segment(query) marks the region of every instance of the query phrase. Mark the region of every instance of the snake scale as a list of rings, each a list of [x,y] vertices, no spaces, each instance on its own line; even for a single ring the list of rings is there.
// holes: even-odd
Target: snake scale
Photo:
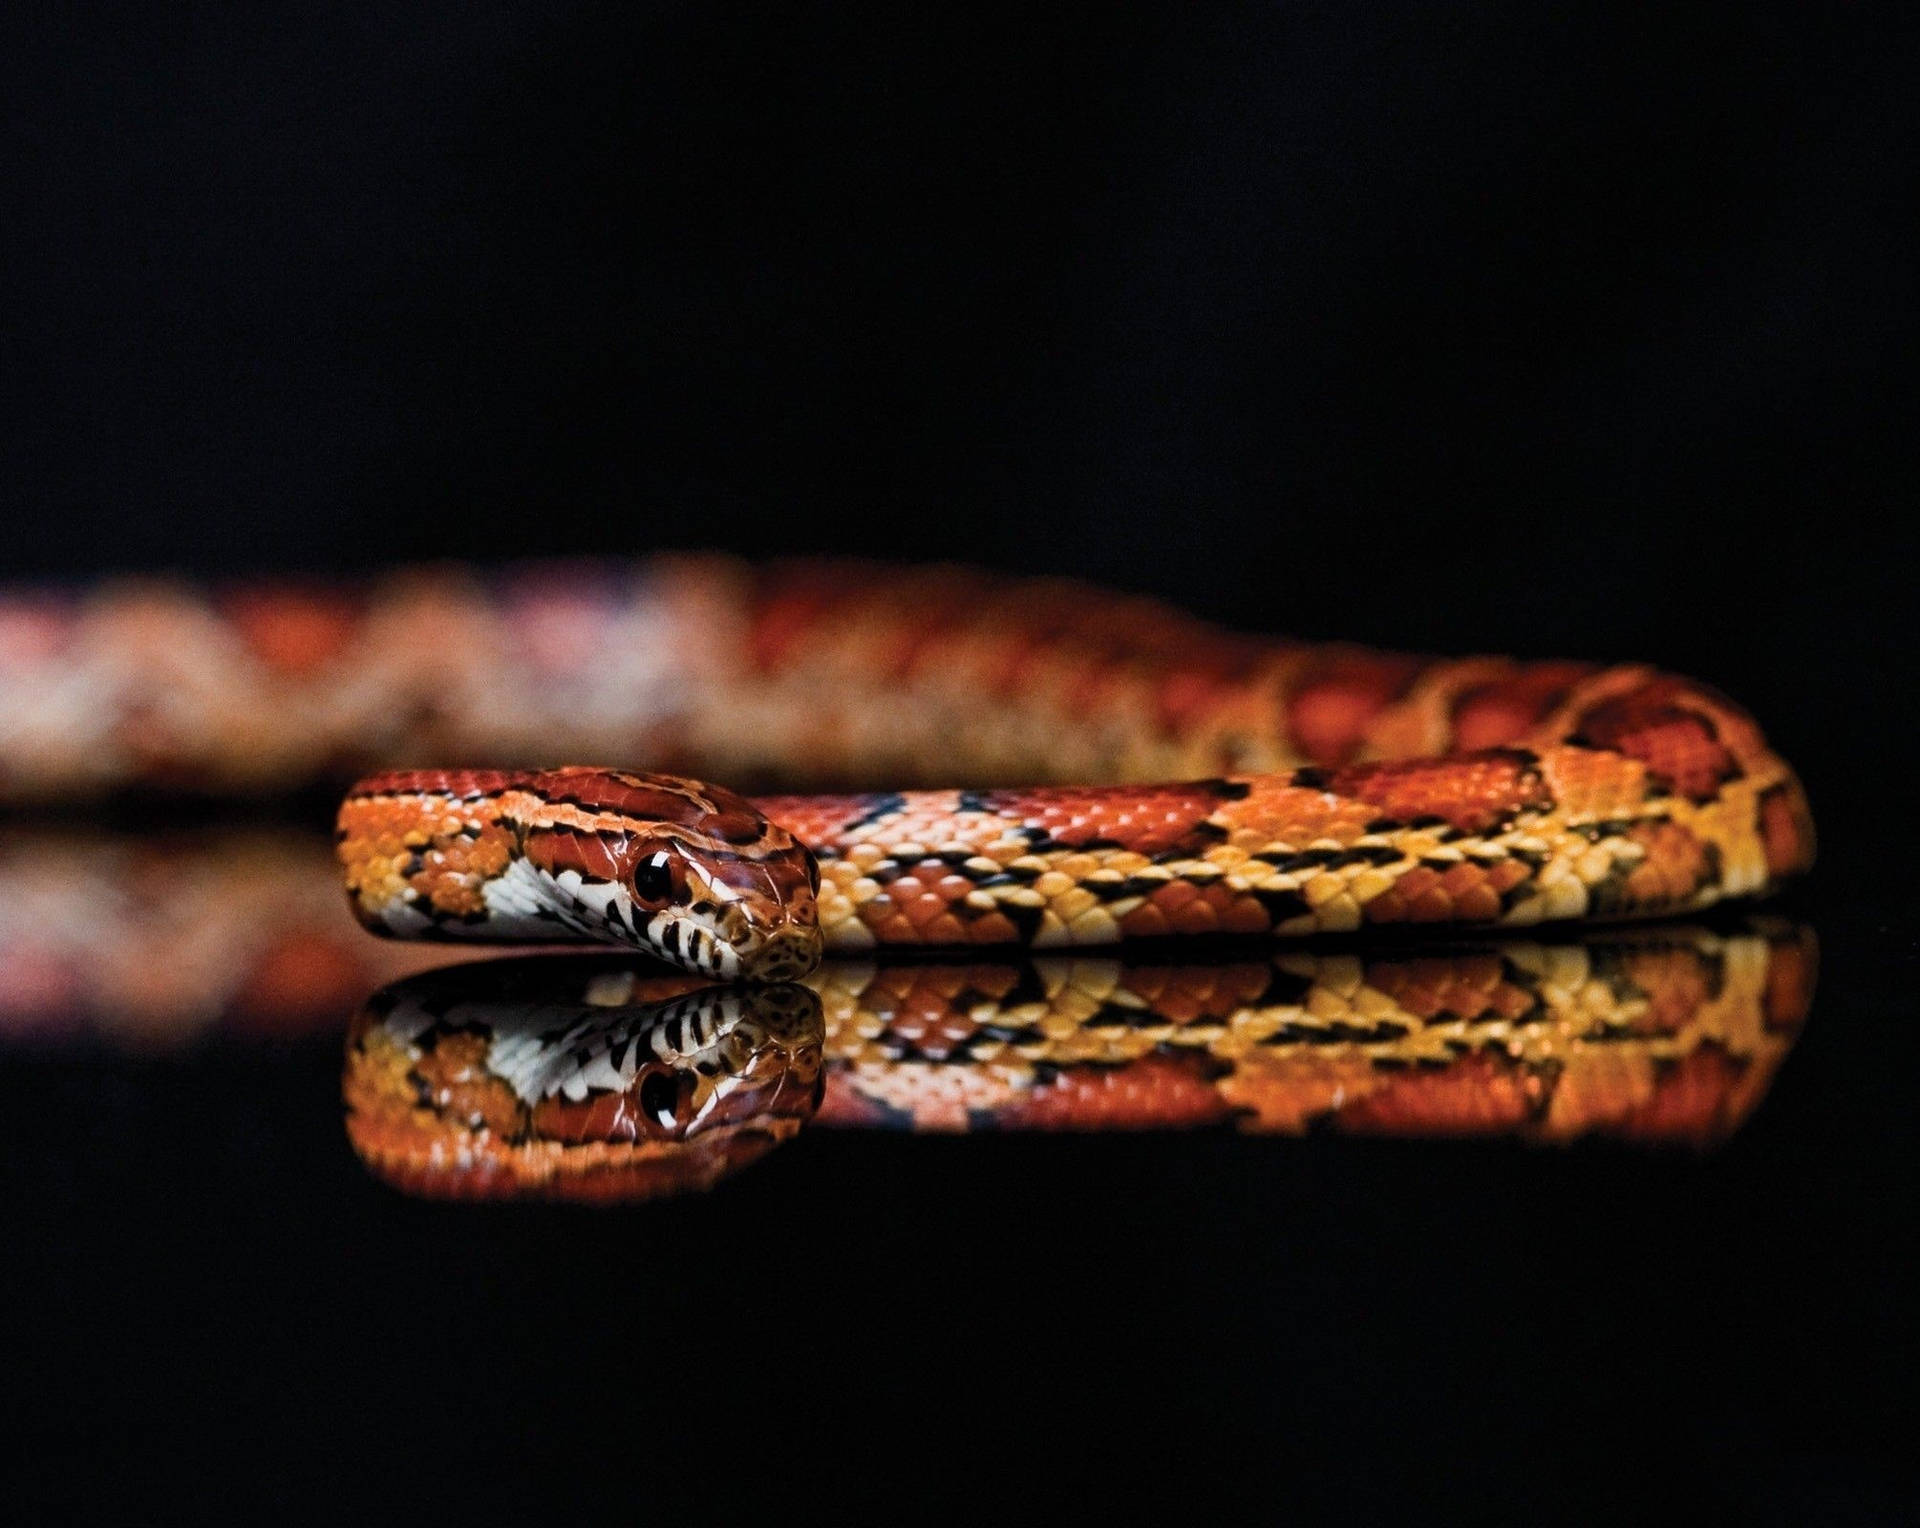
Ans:
[[[804,563],[757,568],[713,556],[509,571],[409,570],[358,590],[244,588],[224,594],[153,582],[0,598],[0,801],[19,803],[143,788],[260,796],[387,765],[352,789],[339,813],[338,844],[355,913],[378,932],[435,938],[614,940],[711,976],[783,980],[834,954],[901,946],[1040,949],[1210,935],[1302,936],[1394,927],[1499,927],[1678,914],[1765,892],[1812,862],[1812,827],[1800,785],[1745,712],[1703,685],[1642,667],[1481,658],[1435,659],[1230,635],[1151,602],[1052,580],[1006,580],[962,569]],[[751,800],[688,775],[789,788]],[[552,767],[569,758],[619,761],[620,768]]]

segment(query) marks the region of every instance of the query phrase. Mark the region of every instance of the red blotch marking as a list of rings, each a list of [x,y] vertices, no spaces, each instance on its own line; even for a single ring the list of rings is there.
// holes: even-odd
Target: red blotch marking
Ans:
[[[1525,737],[1564,699],[1573,686],[1593,672],[1590,665],[1568,662],[1532,663],[1510,678],[1473,687],[1463,692],[1455,701],[1453,716],[1454,748],[1470,752],[1512,745]]]
[[[1725,1136],[1739,1118],[1732,1108],[1750,1063],[1732,1057],[1719,1044],[1702,1044],[1678,1061],[1659,1069],[1652,1096],[1620,1117],[1614,1128],[1625,1139],[1663,1142],[1679,1140],[1704,1147]]]
[[[1404,694],[1424,664],[1418,657],[1340,649],[1315,664],[1296,687],[1287,705],[1287,728],[1302,754],[1317,765],[1330,766],[1346,763],[1363,741],[1367,725],[1381,709]]]
[[[833,584],[824,582],[763,591],[754,608],[754,618],[747,644],[750,661],[762,672],[772,672],[787,665],[805,644],[810,632],[821,625],[836,602],[838,588]]]
[[[358,629],[361,617],[360,602],[346,595],[289,588],[259,588],[236,591],[220,600],[220,609],[256,657],[272,671],[291,676],[305,675],[323,666],[346,649]]]
[[[1272,648],[1250,640],[1210,634],[1198,644],[1200,650],[1182,661],[1179,669],[1162,679],[1156,696],[1157,718],[1161,730],[1175,737],[1186,734],[1202,717],[1237,698],[1263,663],[1272,661]]]
[[[1354,766],[1335,772],[1325,784],[1328,791],[1378,807],[1380,814],[1405,823],[1424,817],[1439,817],[1461,832],[1480,834],[1508,822],[1522,810],[1550,808],[1554,801],[1530,754],[1506,750],[1490,750],[1482,753],[1434,760],[1413,760]]]
[[[1775,941],[1770,945],[1763,999],[1763,1020],[1768,1030],[1778,1032],[1793,1032],[1804,1022],[1812,1003],[1817,967],[1817,946],[1810,932]]]
[[[1759,799],[1758,826],[1769,876],[1776,878],[1803,871],[1811,865],[1814,857],[1814,829],[1804,796],[1797,784],[1788,783],[1769,788]]]
[[[1614,751],[1641,762],[1657,782],[1697,802],[1712,798],[1726,782],[1740,777],[1742,772],[1735,758],[1720,740],[1714,719],[1684,703],[1694,696],[1689,686],[1676,679],[1657,679],[1632,692],[1597,704],[1582,717],[1568,740],[1578,745]]]
[[[333,1020],[363,995],[370,981],[362,961],[337,938],[304,931],[282,934],[252,966],[243,985],[230,1001],[230,1023],[239,1032],[285,1035],[298,1032],[306,1022],[321,1018]]]
[[[979,793],[984,808],[1028,828],[1043,830],[1055,844],[1077,849],[1098,842],[1110,842],[1151,857],[1177,852],[1198,852],[1218,838],[1200,833],[1201,824],[1227,804],[1226,799],[1203,785],[1049,788],[1043,791],[1002,790]]]

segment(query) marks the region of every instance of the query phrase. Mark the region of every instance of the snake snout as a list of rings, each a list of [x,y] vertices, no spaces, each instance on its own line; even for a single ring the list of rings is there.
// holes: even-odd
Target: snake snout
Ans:
[[[750,980],[773,983],[793,981],[813,971],[821,962],[823,942],[819,929],[788,926],[773,933],[743,962],[743,974]]]

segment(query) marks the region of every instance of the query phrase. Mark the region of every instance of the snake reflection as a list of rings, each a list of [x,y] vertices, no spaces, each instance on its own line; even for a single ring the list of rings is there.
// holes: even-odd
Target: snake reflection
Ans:
[[[818,1127],[958,1132],[1225,1129],[1286,1136],[1316,1131],[1395,1137],[1503,1137],[1557,1144],[1592,1135],[1649,1144],[1711,1145],[1734,1131],[1762,1099],[1810,1004],[1816,946],[1804,926],[1754,919],[1732,929],[1658,925],[1566,937],[1365,951],[1300,950],[1200,965],[1065,957],[1012,963],[830,963],[799,986],[719,988],[634,958],[547,956],[455,966],[394,982],[362,1008],[350,1032],[343,1085],[351,1143],[374,1174],[408,1192],[429,1197],[639,1200],[710,1186],[794,1135],[809,1118]]]

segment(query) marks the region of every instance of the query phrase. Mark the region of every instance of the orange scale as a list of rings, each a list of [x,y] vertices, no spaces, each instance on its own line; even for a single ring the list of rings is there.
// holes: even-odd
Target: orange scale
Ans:
[[[924,925],[943,917],[951,917],[948,901],[933,892],[923,892],[902,902],[902,910],[916,925]]]
[[[995,911],[973,919],[967,926],[968,942],[982,944],[1018,943],[1018,930],[1003,913]]]
[[[1190,882],[1175,880],[1151,893],[1145,906],[1156,907],[1166,918],[1172,918],[1183,908],[1200,896],[1199,889]]]
[[[1271,916],[1258,900],[1250,896],[1238,896],[1228,903],[1219,919],[1222,932],[1239,935],[1255,935],[1268,932],[1272,926]]]
[[[1415,922],[1445,922],[1452,918],[1454,910],[1453,901],[1442,888],[1435,886],[1410,899],[1407,905],[1408,920]]]
[[[972,942],[974,937],[969,932],[968,928],[948,911],[922,924],[922,935],[927,942],[937,944],[958,944]]]
[[[1178,932],[1191,935],[1202,935],[1217,932],[1220,927],[1220,909],[1210,897],[1198,897],[1177,909],[1171,919],[1174,929]]]
[[[883,910],[876,916],[871,902],[863,911],[866,915],[865,920],[878,942],[885,944],[914,944],[922,942],[918,930],[905,916],[897,911]]]
[[[1487,882],[1498,894],[1503,895],[1528,880],[1533,873],[1524,861],[1516,859],[1506,859],[1488,868],[1485,872]]]
[[[1687,894],[1687,888],[1673,876],[1668,868],[1655,865],[1642,865],[1629,874],[1624,883],[1631,903],[1641,906],[1656,906],[1684,899]]]
[[[1573,819],[1600,820],[1631,814],[1647,801],[1649,782],[1644,764],[1620,755],[1564,746],[1541,755],[1542,774],[1547,780],[1554,799],[1566,815]]]
[[[1126,993],[1142,1002],[1158,1016],[1172,1017],[1197,1011],[1205,985],[1202,977],[1169,967],[1138,967],[1122,972],[1122,988]]]
[[[1153,938],[1164,937],[1173,930],[1163,909],[1149,901],[1143,903],[1123,916],[1119,921],[1123,934],[1129,938]]]
[[[1302,753],[1317,765],[1343,764],[1361,744],[1368,724],[1385,705],[1402,695],[1423,664],[1412,656],[1346,650],[1329,650],[1296,685],[1287,705],[1288,730]]]
[[[1484,884],[1478,884],[1468,888],[1455,897],[1455,917],[1460,920],[1482,923],[1496,921],[1503,910],[1500,897],[1492,888]]]
[[[1400,875],[1388,895],[1396,894],[1409,903],[1440,885],[1441,879],[1440,873],[1425,865],[1418,865]]]
[[[1382,925],[1402,923],[1410,920],[1410,912],[1406,897],[1397,889],[1389,889],[1363,905],[1362,914],[1365,921]]]

